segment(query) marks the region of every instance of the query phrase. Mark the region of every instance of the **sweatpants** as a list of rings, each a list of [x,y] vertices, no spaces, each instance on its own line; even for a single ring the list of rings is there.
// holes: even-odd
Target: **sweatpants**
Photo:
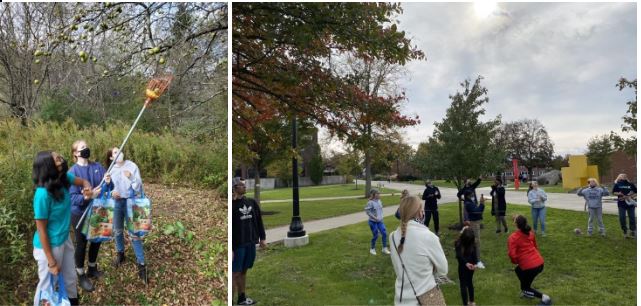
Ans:
[[[588,234],[592,234],[593,230],[593,222],[596,222],[598,225],[600,234],[605,234],[605,229],[602,216],[602,209],[603,208],[599,207],[597,208],[588,208],[589,215],[588,226],[587,230]]]
[[[464,266],[458,268],[458,273],[460,284],[460,288],[461,296],[463,301],[463,305],[468,305],[468,297],[470,302],[474,302],[474,291],[473,280],[474,270],[470,270]]]
[[[539,266],[531,269],[523,270],[518,266],[514,269],[520,281],[520,287],[523,292],[526,296],[533,297],[542,298],[542,293],[533,288],[532,289],[532,284],[535,277],[543,271],[544,263]]]
[[[52,254],[57,264],[60,268],[60,272],[63,276],[66,290],[69,298],[77,298],[77,275],[75,270],[74,257],[74,247],[70,237],[61,245],[53,248],[52,249]],[[41,290],[51,286],[51,280],[49,271],[47,258],[43,249],[38,248],[34,248],[33,253],[34,258],[37,262],[38,268],[38,274],[39,280],[34,297],[34,306],[39,306],[39,294]]]
[[[439,214],[438,210],[425,210],[425,223],[426,227],[429,227],[429,224],[432,217],[433,215],[434,221],[434,231],[437,235],[439,232]]]
[[[85,235],[82,232],[82,225],[78,228],[78,224],[81,216],[72,214],[71,217],[71,223],[74,229],[75,245],[75,263],[76,267],[81,269],[84,268],[84,264],[87,244],[89,244],[89,250],[88,263],[96,263],[101,243],[88,242]],[[82,221],[85,222],[86,218]]]
[[[368,223],[370,227],[371,232],[372,230],[373,237],[371,241],[371,249],[375,249],[376,242],[378,238],[378,233],[380,232],[382,236],[382,240],[383,248],[387,247],[387,233],[385,225],[382,221],[380,222],[369,220]]]

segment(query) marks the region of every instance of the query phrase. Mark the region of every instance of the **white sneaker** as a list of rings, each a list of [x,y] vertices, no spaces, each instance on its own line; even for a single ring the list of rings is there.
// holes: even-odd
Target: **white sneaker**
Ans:
[[[481,269],[485,269],[485,267],[482,261],[479,261],[476,266],[477,266],[477,268]]]
[[[542,296],[542,303],[545,305],[550,305],[552,301],[550,297],[548,295],[544,294]]]
[[[382,253],[390,255],[388,254],[392,254],[391,253],[387,247],[386,247],[382,249]]]
[[[376,251],[373,247],[371,250],[370,248],[370,254],[375,255],[377,255]]]

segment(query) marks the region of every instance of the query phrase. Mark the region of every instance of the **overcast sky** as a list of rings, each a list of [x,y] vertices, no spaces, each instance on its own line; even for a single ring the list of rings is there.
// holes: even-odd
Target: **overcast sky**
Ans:
[[[402,82],[409,100],[404,106],[404,114],[419,114],[422,124],[405,130],[406,141],[415,147],[433,133],[434,121],[441,121],[450,102],[448,96],[461,88],[459,83],[467,78],[474,79],[480,74],[484,77],[482,84],[488,88],[490,101],[486,106],[487,118],[501,114],[504,122],[526,118],[539,119],[547,129],[557,154],[584,153],[587,141],[593,136],[620,130],[621,120],[627,109],[625,102],[635,96],[632,90],[619,91],[615,86],[621,75],[635,80],[637,63],[636,3],[499,3],[496,10],[487,17],[480,17],[472,3],[404,3],[404,14],[398,17],[400,29],[406,31],[418,47],[426,53],[428,60],[409,63],[407,76]]]

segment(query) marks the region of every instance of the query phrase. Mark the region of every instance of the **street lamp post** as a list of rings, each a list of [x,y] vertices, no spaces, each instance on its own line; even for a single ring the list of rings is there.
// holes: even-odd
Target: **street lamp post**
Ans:
[[[298,169],[298,161],[295,154],[292,158],[292,166],[293,202],[293,213],[292,218],[287,236],[284,243],[289,246],[296,246],[308,244],[308,236],[306,235],[300,215],[299,202],[299,192]],[[292,151],[296,153],[297,143],[297,127],[296,116],[292,115]]]

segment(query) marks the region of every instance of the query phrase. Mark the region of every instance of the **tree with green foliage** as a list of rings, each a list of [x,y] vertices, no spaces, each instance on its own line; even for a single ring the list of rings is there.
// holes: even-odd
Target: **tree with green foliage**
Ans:
[[[489,102],[488,90],[480,84],[483,77],[479,76],[473,83],[469,80],[465,80],[461,85],[462,91],[450,96],[452,102],[442,122],[436,122],[433,134],[428,140],[420,145],[415,161],[428,176],[447,179],[453,182],[460,192],[466,178],[475,178],[484,173],[493,172],[503,164],[503,153],[493,144],[493,136],[500,124],[500,117],[484,122],[479,118],[486,113],[483,105]],[[462,224],[462,204],[459,199],[459,210],[460,224]]]
[[[619,89],[621,91],[626,88],[633,88],[635,94],[634,99],[626,102],[628,109],[623,117],[622,132],[631,132],[635,133],[626,139],[612,131],[610,133],[610,138],[617,150],[622,150],[629,155],[636,156],[637,139],[636,135],[637,129],[637,80],[635,79],[631,81],[622,77],[616,85]]]
[[[529,180],[533,180],[533,168],[537,167],[542,168],[549,167],[554,157],[554,153],[553,144],[544,126],[536,119],[522,119],[522,120],[506,123],[501,126],[499,134],[501,139],[501,145],[506,155],[510,160],[514,158],[518,160],[520,164],[527,168]]]
[[[611,156],[614,151],[614,146],[609,136],[607,135],[600,135],[592,138],[588,141],[587,148],[586,156],[588,157],[588,163],[594,165],[598,166],[599,175],[602,177],[608,175],[611,167]]]

